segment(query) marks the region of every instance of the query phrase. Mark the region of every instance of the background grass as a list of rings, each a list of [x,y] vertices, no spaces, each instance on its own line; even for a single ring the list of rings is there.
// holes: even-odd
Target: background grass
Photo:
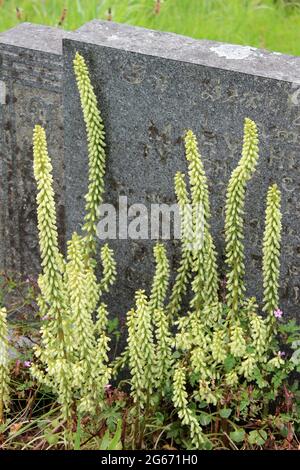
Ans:
[[[108,19],[110,7],[112,20],[161,30],[170,31],[198,38],[203,38],[264,48],[291,54],[300,55],[300,1],[294,0],[163,0],[159,2],[154,0],[18,0],[0,0],[0,32],[9,28],[23,21],[43,24],[58,25],[67,29],[75,29],[84,23],[94,18]]]

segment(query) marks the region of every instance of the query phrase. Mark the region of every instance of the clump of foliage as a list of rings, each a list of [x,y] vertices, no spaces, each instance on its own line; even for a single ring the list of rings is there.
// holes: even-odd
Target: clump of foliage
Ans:
[[[227,192],[225,230],[227,274],[227,289],[226,302],[220,302],[215,248],[210,229],[209,221],[211,216],[207,181],[194,133],[188,131],[185,138],[186,155],[188,166],[190,194],[189,195],[183,174],[177,173],[175,177],[175,189],[182,219],[182,255],[169,303],[161,301],[160,308],[166,320],[164,334],[168,344],[168,355],[169,372],[164,389],[145,384],[148,376],[155,381],[155,370],[153,360],[156,343],[156,324],[155,315],[150,316],[153,294],[153,290],[148,301],[144,292],[137,292],[137,309],[130,312],[128,320],[129,338],[128,348],[132,355],[130,368],[133,386],[131,392],[134,402],[138,402],[137,389],[144,408],[147,398],[156,396],[163,407],[171,396],[181,422],[190,429],[191,445],[197,448],[209,448],[212,444],[202,427],[214,421],[230,435],[234,442],[244,441],[245,433],[241,423],[260,418],[264,409],[266,419],[272,407],[281,396],[283,386],[297,361],[286,359],[280,349],[275,325],[280,315],[279,304],[279,276],[281,229],[280,192],[277,185],[272,185],[268,191],[266,209],[266,220],[263,249],[263,269],[264,303],[262,310],[267,311],[267,316],[260,315],[256,298],[246,298],[243,233],[246,186],[255,171],[258,160],[258,144],[257,127],[253,121],[245,119],[242,156],[230,179]],[[156,257],[157,266],[153,284],[155,291],[167,292],[168,277],[158,274],[166,271],[166,259]],[[140,323],[147,329],[137,334],[137,327],[133,328],[135,321]],[[190,289],[190,306],[182,301]],[[170,333],[174,316],[176,327],[175,337]],[[248,435],[255,442],[256,431]],[[267,439],[256,439],[260,442]]]
[[[104,387],[109,381],[110,373],[108,362],[109,339],[106,334],[107,320],[107,307],[101,300],[101,296],[115,280],[116,269],[112,252],[107,245],[102,246],[101,259],[103,267],[103,277],[99,284],[95,274],[95,263],[93,257],[95,250],[95,229],[97,209],[102,197],[105,160],[103,127],[95,96],[83,58],[78,53],[74,61],[74,65],[84,116],[88,131],[89,177],[89,186],[87,196],[85,224],[83,228],[83,235],[74,233],[68,244],[66,261],[59,251],[54,197],[52,185],[53,180],[51,163],[48,155],[45,131],[39,126],[35,126],[33,139],[34,157],[34,172],[38,187],[37,204],[39,238],[43,272],[39,279],[40,291],[39,304],[43,325],[41,329],[41,345],[35,347],[36,360],[31,367],[31,372],[38,382],[51,388],[58,396],[58,401],[62,406],[63,415],[68,423],[72,410],[75,405],[80,413],[95,414],[97,409],[103,407]],[[96,311],[96,324],[91,317]]]
[[[245,291],[244,280],[245,268],[244,264],[243,229],[244,210],[246,185],[251,178],[255,170],[258,158],[258,142],[256,124],[247,118],[245,122],[244,139],[242,157],[236,168],[233,172],[230,179],[227,192],[226,205],[225,237],[226,245],[226,262],[228,266],[227,285],[227,304],[233,316],[237,314],[242,299]]]
[[[76,54],[74,66],[88,138],[89,174],[85,221],[82,233],[74,233],[68,243],[66,260],[59,251],[51,163],[48,153],[45,131],[39,125],[34,128],[34,172],[38,190],[37,201],[38,223],[42,270],[39,280],[40,293],[38,303],[41,320],[40,343],[34,346],[34,357],[28,368],[31,378],[30,391],[35,384],[59,405],[45,412],[46,422],[39,445],[43,448],[55,447],[116,449],[121,448],[156,448],[164,444],[184,448],[208,449],[224,447],[239,448],[254,448],[267,445],[273,435],[286,433],[286,441],[291,442],[291,426],[298,425],[294,400],[296,387],[289,384],[290,373],[299,367],[299,329],[294,322],[282,323],[278,289],[279,285],[281,230],[280,191],[276,184],[270,186],[267,196],[263,252],[262,280],[264,292],[262,307],[254,299],[246,296],[243,236],[246,190],[259,160],[257,126],[250,118],[245,120],[242,156],[230,179],[227,191],[225,230],[227,277],[226,295],[222,295],[218,272],[216,251],[210,227],[211,216],[208,183],[195,136],[191,130],[184,135],[189,185],[183,172],[175,174],[175,191],[180,210],[182,239],[181,258],[173,286],[169,295],[170,269],[166,249],[162,242],[154,246],[155,269],[151,291],[137,290],[132,308],[127,314],[127,344],[120,357],[109,364],[108,310],[101,297],[116,279],[116,267],[112,250],[105,244],[101,249],[102,276],[99,281],[96,276],[96,236],[97,209],[103,198],[105,163],[104,129],[86,64],[82,56]],[[0,364],[0,422],[9,403],[8,335],[5,309],[0,309],[0,346],[4,359]],[[126,393],[108,383],[123,367],[129,371],[129,389]],[[21,375],[15,368],[13,376]],[[291,355],[287,347],[296,350]]]
[[[9,351],[8,336],[7,317],[6,308],[0,308],[0,423],[2,423],[4,416],[4,410],[9,410],[9,403],[10,399],[9,394],[9,384],[10,380],[9,369]]]

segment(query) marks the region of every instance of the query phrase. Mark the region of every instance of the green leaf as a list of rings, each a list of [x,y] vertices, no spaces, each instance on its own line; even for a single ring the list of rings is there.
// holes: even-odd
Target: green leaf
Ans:
[[[249,400],[242,400],[240,403],[239,410],[242,411],[249,405]]]
[[[223,408],[225,409],[221,409],[220,412],[220,416],[223,418],[228,418],[230,415],[232,411],[230,408]]]
[[[265,442],[267,439],[267,434],[265,430],[254,430],[249,433],[249,443],[252,444],[256,444],[262,446]]]
[[[117,428],[115,432],[114,436],[111,440],[109,430],[107,429],[102,439],[100,446],[100,450],[121,450],[122,448],[121,438],[122,430],[122,421],[123,420],[119,419],[117,424]]]
[[[164,423],[165,418],[164,414],[160,412],[156,412],[155,415],[155,419],[158,424],[161,425]]]
[[[108,449],[110,438],[109,430],[106,430],[106,431],[102,438],[100,446],[100,450],[108,450]]]
[[[107,328],[109,334],[113,333],[114,331],[118,329],[119,325],[119,321],[118,317],[114,317],[114,318],[108,321]]]
[[[45,438],[49,445],[56,445],[58,443],[59,439],[59,434],[54,434],[48,433],[50,434],[45,434]]]
[[[213,448],[213,444],[210,440],[206,439],[203,445],[203,450],[212,450]]]
[[[224,366],[225,370],[226,373],[230,372],[235,366],[236,364],[236,360],[233,355],[228,355],[230,356],[227,356],[224,362]]]
[[[257,384],[259,388],[263,388],[267,386],[268,386],[268,382],[265,381],[258,367],[256,367],[253,374]]]
[[[173,354],[173,358],[178,359],[182,356],[181,355],[179,351],[175,351]]]
[[[199,401],[197,408],[201,409],[206,408],[207,408],[207,403],[205,401],[201,401],[200,403]]]
[[[299,366],[300,364],[300,348],[298,349],[296,349],[293,353],[290,360],[292,361],[292,362],[295,366]],[[300,342],[297,341],[297,343],[300,343]],[[293,344],[296,343],[295,341]]]
[[[122,419],[118,420],[117,428],[115,434],[108,447],[107,450],[121,450],[122,448],[121,438],[122,430]]]
[[[211,417],[210,415],[205,413],[201,413],[199,416],[199,420],[201,425],[203,426],[207,426],[211,421]]]
[[[245,435],[246,434],[244,429],[240,428],[241,429],[237,429],[234,431],[230,432],[230,438],[235,442],[239,443],[244,441]]]

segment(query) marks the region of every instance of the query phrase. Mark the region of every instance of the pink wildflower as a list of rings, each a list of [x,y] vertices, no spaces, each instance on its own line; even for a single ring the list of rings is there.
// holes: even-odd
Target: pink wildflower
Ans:
[[[275,310],[274,313],[275,318],[282,318],[283,314],[283,311],[278,308],[278,309]]]

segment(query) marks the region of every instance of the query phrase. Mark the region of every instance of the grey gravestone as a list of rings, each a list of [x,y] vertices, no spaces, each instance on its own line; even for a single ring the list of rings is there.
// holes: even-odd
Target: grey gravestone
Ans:
[[[55,187],[57,197],[58,217],[62,245],[64,236],[63,159],[62,64],[62,36],[69,34],[60,29],[24,23],[0,35],[0,202],[0,270],[14,271],[33,275],[39,271],[39,255],[36,223],[35,188],[32,164],[32,132],[35,124],[42,124],[46,129],[50,154],[53,160]]]
[[[94,21],[81,28],[76,40],[67,39],[62,42],[65,67],[64,85],[66,214],[66,225],[68,235],[81,224],[84,211],[84,195],[87,185],[86,138],[72,66],[75,51],[80,51],[87,61],[105,122],[108,146],[107,151],[106,201],[117,205],[118,195],[127,195],[129,204],[136,203],[175,202],[173,180],[176,170],[186,170],[182,137],[186,129],[193,129],[198,138],[210,184],[213,218],[213,230],[222,265],[224,246],[223,230],[225,190],[232,170],[240,159],[244,118],[249,117],[258,123],[260,136],[260,160],[258,170],[247,191],[246,245],[248,290],[250,294],[261,293],[261,248],[266,192],[269,184],[277,181],[282,191],[283,227],[282,285],[281,292],[282,307],[292,314],[296,314],[300,291],[300,202],[299,198],[300,112],[300,58],[287,56],[251,48],[197,40],[172,34],[156,32],[108,22]],[[145,287],[149,293],[153,268],[152,253],[153,241],[137,240],[116,240],[110,244],[116,249],[119,276],[111,301],[113,313],[123,315],[132,304],[134,289]],[[176,266],[176,252],[173,241],[168,244],[172,267]]]

